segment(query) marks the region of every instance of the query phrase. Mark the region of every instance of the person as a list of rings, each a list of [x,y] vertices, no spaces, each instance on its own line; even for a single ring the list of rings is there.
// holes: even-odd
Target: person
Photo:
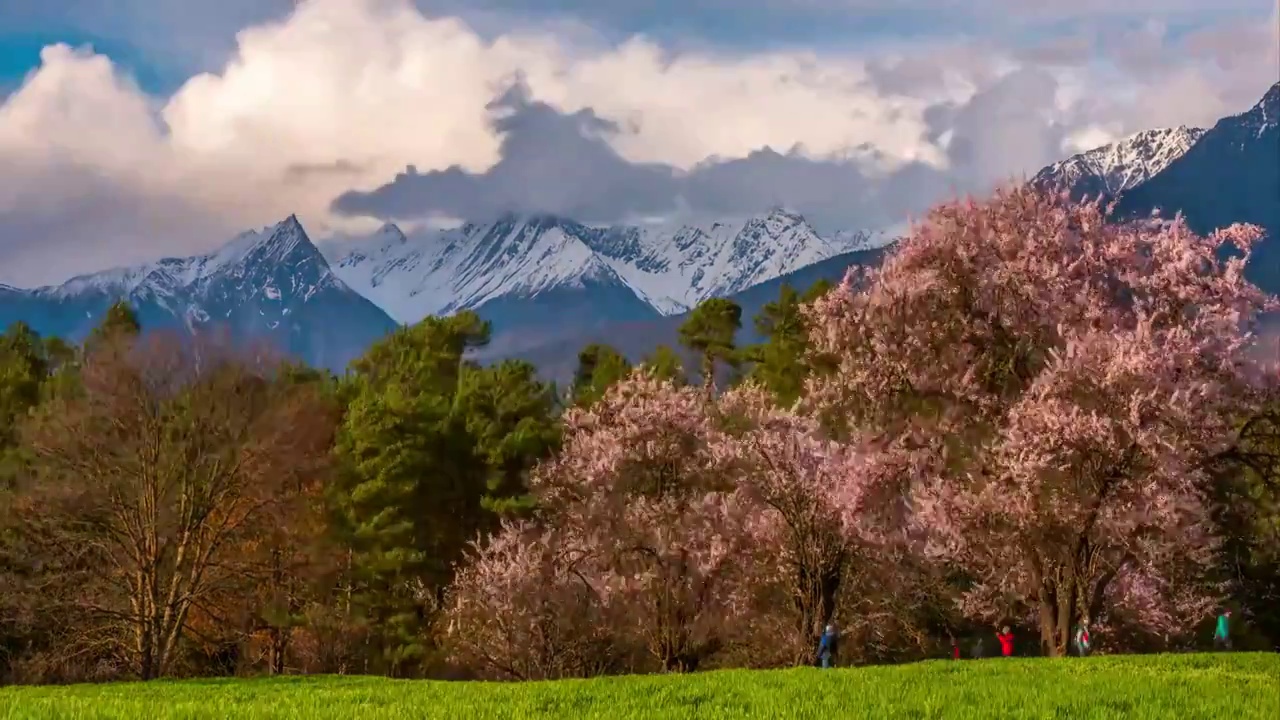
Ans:
[[[838,649],[838,632],[833,624],[828,624],[820,640],[818,652],[822,668],[830,668],[834,666],[836,660]]]
[[[1000,643],[1002,656],[1009,657],[1013,656],[1014,644],[1014,636],[1008,626],[1004,626],[997,635],[997,639]]]
[[[984,640],[979,636],[973,646],[971,655],[973,659],[981,659],[984,655]]]
[[[1214,646],[1216,650],[1231,650],[1231,642],[1229,634],[1229,622],[1231,615],[1231,611],[1227,610],[1217,617],[1217,624],[1214,635]]]
[[[1074,642],[1078,656],[1085,657],[1090,653],[1091,645],[1090,635],[1087,627],[1087,623],[1083,622],[1077,626],[1075,635]]]

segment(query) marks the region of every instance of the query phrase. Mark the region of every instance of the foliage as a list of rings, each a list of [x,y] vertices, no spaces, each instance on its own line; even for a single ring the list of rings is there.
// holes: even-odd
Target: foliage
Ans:
[[[760,562],[759,592],[777,586],[789,607],[782,641],[803,663],[817,662],[816,647],[824,626],[834,621],[842,608],[841,631],[847,636],[869,635],[910,616],[910,578],[895,570],[903,567],[904,542],[898,529],[904,525],[905,513],[898,500],[896,456],[884,453],[869,443],[857,445],[831,441],[815,419],[775,407],[775,398],[763,388],[749,385],[733,390],[721,399],[720,413],[733,418],[738,431],[721,437],[719,452],[734,459],[739,486],[753,506],[748,545],[771,550]],[[898,593],[877,592],[890,582]],[[871,579],[871,584],[859,586],[856,579]]]
[[[809,356],[809,330],[802,308],[827,292],[832,285],[824,280],[814,284],[802,295],[786,284],[782,284],[778,299],[766,304],[754,320],[755,331],[767,340],[763,343],[747,348],[746,357],[752,365],[748,378],[769,390],[784,408],[793,405],[803,394],[805,383],[814,368]]]
[[[289,500],[299,479],[324,465],[330,438],[326,417],[309,394],[272,383],[270,367],[259,366],[222,347],[157,334],[136,342],[125,335],[112,335],[98,343],[84,362],[81,396],[46,404],[24,429],[24,439],[33,456],[32,478],[19,489],[15,510],[26,532],[30,576],[39,583],[43,610],[78,622],[64,649],[120,659],[143,680],[160,676],[170,669],[192,610],[246,571],[233,548],[260,534],[271,511]]]
[[[963,595],[966,614],[992,622],[1028,619],[1038,625],[1046,653],[1061,654],[1076,621],[1134,623],[1160,636],[1184,634],[1219,598],[1210,577],[1217,545],[1207,518],[1205,460],[1229,441],[1231,418],[1250,397],[1249,365],[1244,357],[1257,314],[1274,304],[1241,274],[1258,229],[1234,227],[1202,239],[1179,220],[1108,224],[1102,207],[1020,188],[1001,192],[988,202],[949,203],[934,210],[877,271],[854,272],[813,306],[815,354],[838,359],[834,372],[811,380],[809,406],[831,424],[855,425],[895,440],[915,481],[914,503],[925,552],[974,579]],[[1223,261],[1220,249],[1235,244],[1245,256]]]
[[[139,677],[315,672],[530,679],[810,664],[825,623],[841,628],[841,664],[922,660],[1013,624],[1020,654],[1061,654],[1073,624],[1088,621],[1105,654],[1204,644],[1219,609],[1237,610],[1231,635],[1242,649],[1280,645],[1277,599],[1280,374],[1257,358],[1255,318],[1276,305],[1240,276],[1255,230],[1237,227],[1199,238],[1177,220],[1106,224],[1102,208],[1022,189],[938,208],[874,270],[854,269],[838,288],[782,289],[754,320],[764,343],[738,348],[741,308],[720,299],[700,304],[679,331],[682,347],[700,367],[701,387],[689,387],[681,353],[663,345],[635,368],[606,344],[584,347],[566,408],[528,362],[474,363],[490,329],[475,312],[428,319],[383,338],[338,377],[203,335],[144,334],[127,302],[117,303],[80,348],[16,325],[0,336],[0,672],[0,682],[61,682]],[[1021,714],[1089,713],[1086,697],[1024,700],[999,692]],[[819,698],[836,686],[841,672],[805,679],[796,696]],[[607,710],[654,711],[641,693],[611,699]],[[920,712],[961,701],[947,685]],[[1110,661],[1087,660],[1065,670],[1079,678]],[[1098,680],[1095,690],[1117,696],[1116,680]],[[869,706],[893,697],[862,689]]]
[[[687,377],[683,362],[678,353],[668,345],[660,344],[641,363],[640,368],[652,376],[659,379],[682,385],[686,382]]]
[[[741,590],[743,561],[750,549],[744,527],[748,520],[748,505],[726,480],[728,467],[714,440],[716,431],[711,403],[703,393],[637,372],[587,409],[572,409],[565,415],[565,446],[559,455],[538,467],[530,481],[541,510],[541,519],[556,540],[541,541],[572,552],[549,570],[556,577],[577,579],[556,596],[581,603],[583,596],[596,599],[595,612],[613,618],[613,629],[627,641],[646,650],[662,671],[692,671],[725,643],[725,630],[745,608],[737,593]],[[490,621],[504,625],[515,623],[525,600],[508,585],[471,583],[460,587],[451,604],[455,632],[465,644],[478,645],[474,638]],[[479,566],[497,578],[517,571],[490,570],[516,539],[502,538],[480,549]],[[540,655],[551,651],[545,644],[526,650]],[[524,526],[508,526],[506,533],[528,533]],[[486,612],[465,615],[475,605],[483,605]],[[561,646],[555,635],[542,641]],[[505,561],[514,562],[523,556],[508,555]]]
[[[585,407],[601,398],[608,389],[631,373],[630,363],[615,349],[607,345],[599,344],[590,344],[578,354],[578,364],[573,381],[571,392],[571,400],[573,405]]]
[[[735,336],[741,327],[741,307],[731,300],[723,298],[710,298],[698,304],[679,328],[679,337],[682,345],[701,356],[700,374],[705,387],[712,388],[715,384],[715,373],[718,362],[735,368],[739,362]]]
[[[483,369],[463,359],[466,352],[487,342],[488,327],[472,313],[445,318],[430,318],[394,333],[353,364],[354,374],[347,412],[338,436],[337,451],[345,472],[330,494],[352,553],[354,594],[365,624],[377,633],[388,669],[399,673],[428,659],[430,644],[425,632],[469,540],[496,524],[494,513],[526,508],[524,477],[530,466],[553,449],[559,436],[552,420],[554,393],[536,379],[532,366],[513,361]]]

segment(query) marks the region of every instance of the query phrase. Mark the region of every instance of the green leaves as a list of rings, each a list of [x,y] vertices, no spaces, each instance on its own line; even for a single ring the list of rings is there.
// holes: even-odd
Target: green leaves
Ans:
[[[608,389],[628,375],[632,369],[630,364],[624,356],[611,346],[600,344],[590,344],[579,353],[578,364],[571,391],[571,401],[576,406],[585,408],[600,399]]]
[[[468,312],[445,318],[432,317],[389,336],[352,364],[352,373],[341,384],[339,393],[349,405],[337,442],[343,481],[329,494],[342,530],[351,546],[360,586],[356,594],[364,613],[381,634],[385,659],[395,668],[423,657],[417,639],[470,542],[496,525],[498,514],[525,511],[530,505],[523,478],[533,464],[550,453],[559,440],[553,391],[538,380],[533,365],[509,360],[485,369],[463,358],[466,352],[488,341],[489,326],[476,315]]]
[[[713,387],[716,364],[722,362],[734,368],[738,363],[736,335],[741,328],[741,307],[731,300],[724,298],[712,298],[699,303],[678,330],[681,344],[702,356],[701,376],[704,386]]]
[[[785,283],[780,289],[778,299],[765,305],[754,320],[755,331],[766,338],[765,342],[745,349],[744,356],[752,365],[747,377],[770,391],[781,406],[791,406],[803,393],[805,381],[815,368],[809,354],[808,328],[803,315],[803,306],[824,294],[831,286],[829,282],[820,279],[802,295]]]

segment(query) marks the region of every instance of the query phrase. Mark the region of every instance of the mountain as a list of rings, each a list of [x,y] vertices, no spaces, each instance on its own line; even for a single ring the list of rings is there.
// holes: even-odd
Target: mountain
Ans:
[[[144,328],[227,329],[234,338],[265,338],[278,349],[322,368],[341,369],[373,341],[397,326],[385,313],[339,280],[297,220],[292,216],[261,231],[243,233],[212,254],[185,258],[168,258],[152,263],[75,277],[61,285],[25,290],[0,285],[0,328],[20,319],[42,334],[80,340],[90,331],[111,304],[122,298],[134,307]]]
[[[394,225],[386,225],[371,237],[339,240],[321,245],[338,277],[401,322],[412,323],[428,315],[472,309],[494,324],[494,340],[488,352],[508,353],[626,323],[648,322],[687,311],[705,298],[731,295],[856,248],[884,241],[867,233],[845,233],[823,239],[801,216],[779,208],[757,217],[692,225],[594,227],[554,216],[506,216],[494,222],[407,235]]]
[[[577,352],[590,343],[603,343],[612,346],[633,362],[638,362],[660,344],[665,344],[678,350],[678,329],[688,316],[687,312],[651,320],[619,323],[580,331],[560,337],[554,341],[531,345],[508,352],[493,352],[488,348],[478,356],[482,359],[510,356],[532,362],[544,377],[563,383],[571,379],[577,364]],[[750,344],[763,340],[754,330],[754,318],[764,305],[777,299],[783,283],[801,291],[807,289],[820,280],[838,283],[852,265],[878,265],[887,248],[880,246],[843,253],[753,286],[728,297],[741,307],[743,328],[738,337],[739,344]],[[693,360],[683,353],[688,361],[686,367],[694,367]]]
[[[1201,234],[1237,222],[1257,224],[1267,230],[1268,236],[1256,250],[1246,271],[1252,280],[1270,292],[1280,293],[1280,82],[1276,82],[1256,105],[1243,113],[1220,120],[1186,152],[1153,177],[1121,195],[1117,208],[1119,214],[1129,217],[1146,216],[1159,208],[1165,216],[1181,211],[1192,228]]]
[[[1103,196],[1112,198],[1150,179],[1181,157],[1207,133],[1205,129],[1181,127],[1146,130],[1114,143],[1092,149],[1045,167],[1029,182],[1036,187],[1066,189],[1075,198]]]

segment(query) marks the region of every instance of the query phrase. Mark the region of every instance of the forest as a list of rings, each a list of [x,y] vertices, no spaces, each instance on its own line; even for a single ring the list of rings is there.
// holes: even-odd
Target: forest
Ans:
[[[521,360],[481,366],[468,359],[490,330],[474,312],[430,318],[386,336],[339,376],[304,367],[251,340],[141,328],[126,303],[117,303],[82,344],[40,337],[19,322],[0,335],[0,683],[50,683],[233,675],[376,674],[407,678],[523,680],[814,664],[820,632],[832,621],[841,629],[841,664],[894,663],[949,656],[952,647],[1012,625],[1021,655],[1066,655],[1073,627],[1087,622],[1100,653],[1139,653],[1207,648],[1215,616],[1230,608],[1236,649],[1280,650],[1280,382],[1266,318],[1280,307],[1242,274],[1260,230],[1237,225],[1200,237],[1178,219],[1112,222],[1106,207],[1020,187],[935,207],[876,268],[853,268],[840,284],[783,290],[753,321],[764,342],[740,347],[741,308],[721,298],[703,302],[680,329],[680,349],[662,347],[635,365],[605,344],[583,348],[572,385],[554,388]]]

